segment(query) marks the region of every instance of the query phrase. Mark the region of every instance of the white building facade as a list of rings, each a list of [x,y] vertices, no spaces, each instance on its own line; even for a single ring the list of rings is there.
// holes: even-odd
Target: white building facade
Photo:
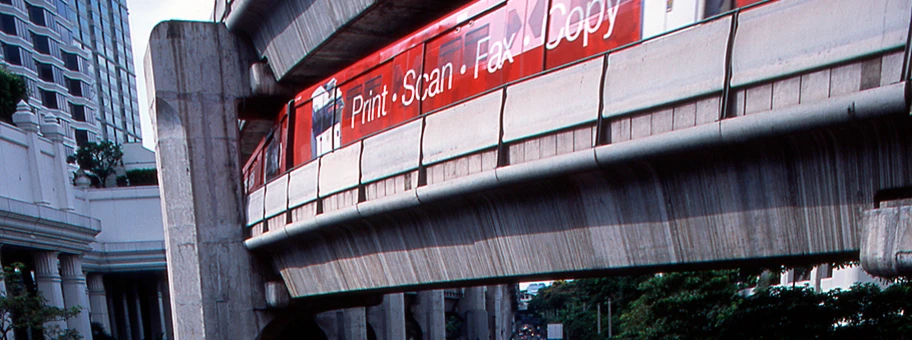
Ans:
[[[97,322],[117,339],[146,339],[171,338],[170,312],[161,210],[158,187],[150,186],[101,189],[83,189],[72,185],[72,170],[65,161],[69,153],[65,128],[56,120],[42,120],[24,103],[13,117],[15,125],[0,122],[0,246],[0,262],[7,266],[16,262],[23,263],[32,275],[26,275],[26,285],[44,296],[50,304],[60,307],[82,307],[82,314],[67,321],[67,327],[78,331],[87,339],[91,339],[90,322]],[[150,151],[140,148],[131,153],[128,161],[133,168],[154,167]],[[29,338],[29,334],[16,334],[21,339]]]

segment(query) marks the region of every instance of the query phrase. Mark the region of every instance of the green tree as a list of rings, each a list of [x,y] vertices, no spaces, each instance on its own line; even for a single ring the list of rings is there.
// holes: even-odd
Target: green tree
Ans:
[[[623,339],[702,339],[717,338],[721,331],[721,325],[737,306],[737,292],[739,288],[737,278],[741,275],[736,271],[705,271],[693,272],[668,273],[654,276],[637,287],[641,294],[620,317],[623,331],[619,336]]]
[[[109,141],[103,141],[99,143],[94,143],[90,142],[85,144],[78,149],[75,155],[68,157],[68,162],[71,163],[75,162],[79,167],[89,175],[94,177],[93,183],[97,186],[101,187],[105,187],[105,181],[109,175],[113,174],[115,167],[122,164],[123,152],[120,145],[114,143]]]
[[[4,68],[0,68],[0,121],[12,123],[12,116],[15,112],[17,103],[22,100],[27,100],[27,93],[26,84],[22,77],[11,73]]]
[[[28,290],[23,280],[22,274],[25,265],[15,262],[12,266],[4,267],[2,271],[3,280],[6,286],[6,294],[0,297],[0,340],[5,340],[15,330],[29,330],[43,333],[46,339],[61,340],[83,339],[75,330],[63,329],[56,326],[52,327],[47,326],[48,322],[63,321],[76,315],[80,312],[79,308],[66,309],[49,306],[43,297]]]
[[[590,339],[607,338],[608,334],[607,329],[610,321],[608,310],[609,306],[614,311],[615,321],[615,335],[619,329],[616,321],[620,311],[626,309],[630,302],[636,299],[639,295],[637,288],[639,284],[649,279],[650,276],[621,276],[591,279],[582,279],[571,281],[556,281],[549,287],[543,289],[529,302],[529,310],[535,314],[546,323],[563,323],[565,337],[575,339]],[[602,333],[598,335],[598,313],[599,305],[601,305],[601,317]]]

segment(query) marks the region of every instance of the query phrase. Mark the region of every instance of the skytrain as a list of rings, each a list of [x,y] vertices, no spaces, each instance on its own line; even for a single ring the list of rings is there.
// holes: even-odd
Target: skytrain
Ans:
[[[247,192],[251,192],[284,173],[313,161],[322,155],[384,131],[546,72],[576,64],[636,45],[655,36],[738,10],[748,10],[776,0],[478,0],[464,6],[353,64],[309,88],[302,90],[276,116],[276,126],[262,141],[242,170]]]

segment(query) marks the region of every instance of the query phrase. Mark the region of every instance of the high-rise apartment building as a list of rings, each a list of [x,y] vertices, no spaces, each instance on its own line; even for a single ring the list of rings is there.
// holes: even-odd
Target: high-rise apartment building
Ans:
[[[77,145],[90,141],[109,140],[119,143],[140,142],[141,138],[138,99],[126,0],[0,0],[0,63],[13,73],[25,76],[33,110],[45,119],[56,119],[64,126]]]
[[[120,143],[141,142],[142,137],[141,133],[136,78],[126,0],[55,0],[59,1],[69,1],[70,8],[76,8],[78,25],[78,35],[76,39],[89,46],[93,53],[92,58],[96,80],[95,84],[98,128],[102,138]]]
[[[63,0],[46,1],[42,0],[0,0],[0,52],[3,66],[13,73],[24,76],[29,94],[29,103],[37,114],[46,120],[55,119],[65,128],[69,136],[79,144],[96,138],[101,132],[96,118],[97,100],[95,93],[95,72],[92,60],[94,56],[88,46],[75,39],[76,17],[69,4]]]

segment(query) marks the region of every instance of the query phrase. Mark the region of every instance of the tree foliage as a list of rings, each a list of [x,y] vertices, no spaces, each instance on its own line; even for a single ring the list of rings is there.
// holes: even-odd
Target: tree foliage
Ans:
[[[857,339],[912,339],[912,283],[903,280],[884,289],[872,283],[854,285],[849,289],[818,293],[807,287],[768,287],[762,279],[758,281],[759,271],[724,270],[715,271],[667,273],[659,275],[576,280],[571,282],[559,282],[541,291],[529,304],[529,310],[538,313],[547,323],[556,322],[563,323],[565,339],[606,339],[608,322],[605,302],[611,297],[614,314],[614,335],[616,339]],[[596,304],[602,304],[602,335],[597,334]],[[745,294],[747,286],[758,287],[750,294]]]
[[[15,112],[17,103],[22,100],[27,100],[27,93],[26,84],[22,77],[11,73],[4,68],[0,68],[0,121],[12,123],[12,116]]]
[[[550,286],[541,290],[529,303],[529,310],[539,315],[540,319],[547,323],[563,323],[565,339],[607,339],[607,329],[610,322],[608,308],[617,311],[626,309],[629,304],[639,296],[637,288],[639,284],[649,279],[649,276],[625,276],[590,279],[583,279],[571,281],[556,281]],[[603,332],[598,335],[598,305],[601,305],[602,317],[601,321]],[[617,329],[617,314],[615,314],[615,329]]]
[[[68,157],[68,162],[71,163],[75,162],[79,167],[89,175],[94,177],[93,183],[97,186],[104,187],[107,177],[114,173],[114,169],[122,163],[123,152],[121,146],[110,141],[103,141],[99,143],[89,142],[80,147],[73,156]]]
[[[63,321],[80,313],[80,308],[64,309],[48,305],[46,300],[40,295],[29,292],[23,280],[22,274],[25,265],[16,262],[12,266],[4,267],[2,271],[3,280],[6,286],[6,294],[0,297],[0,340],[7,340],[9,335],[15,330],[21,330],[39,332],[45,335],[45,339],[66,340],[83,339],[75,330],[63,329],[58,326],[49,326],[48,322]]]
[[[137,186],[158,185],[157,169],[152,168],[150,169],[135,169],[126,171],[126,175],[117,177],[117,186]]]

